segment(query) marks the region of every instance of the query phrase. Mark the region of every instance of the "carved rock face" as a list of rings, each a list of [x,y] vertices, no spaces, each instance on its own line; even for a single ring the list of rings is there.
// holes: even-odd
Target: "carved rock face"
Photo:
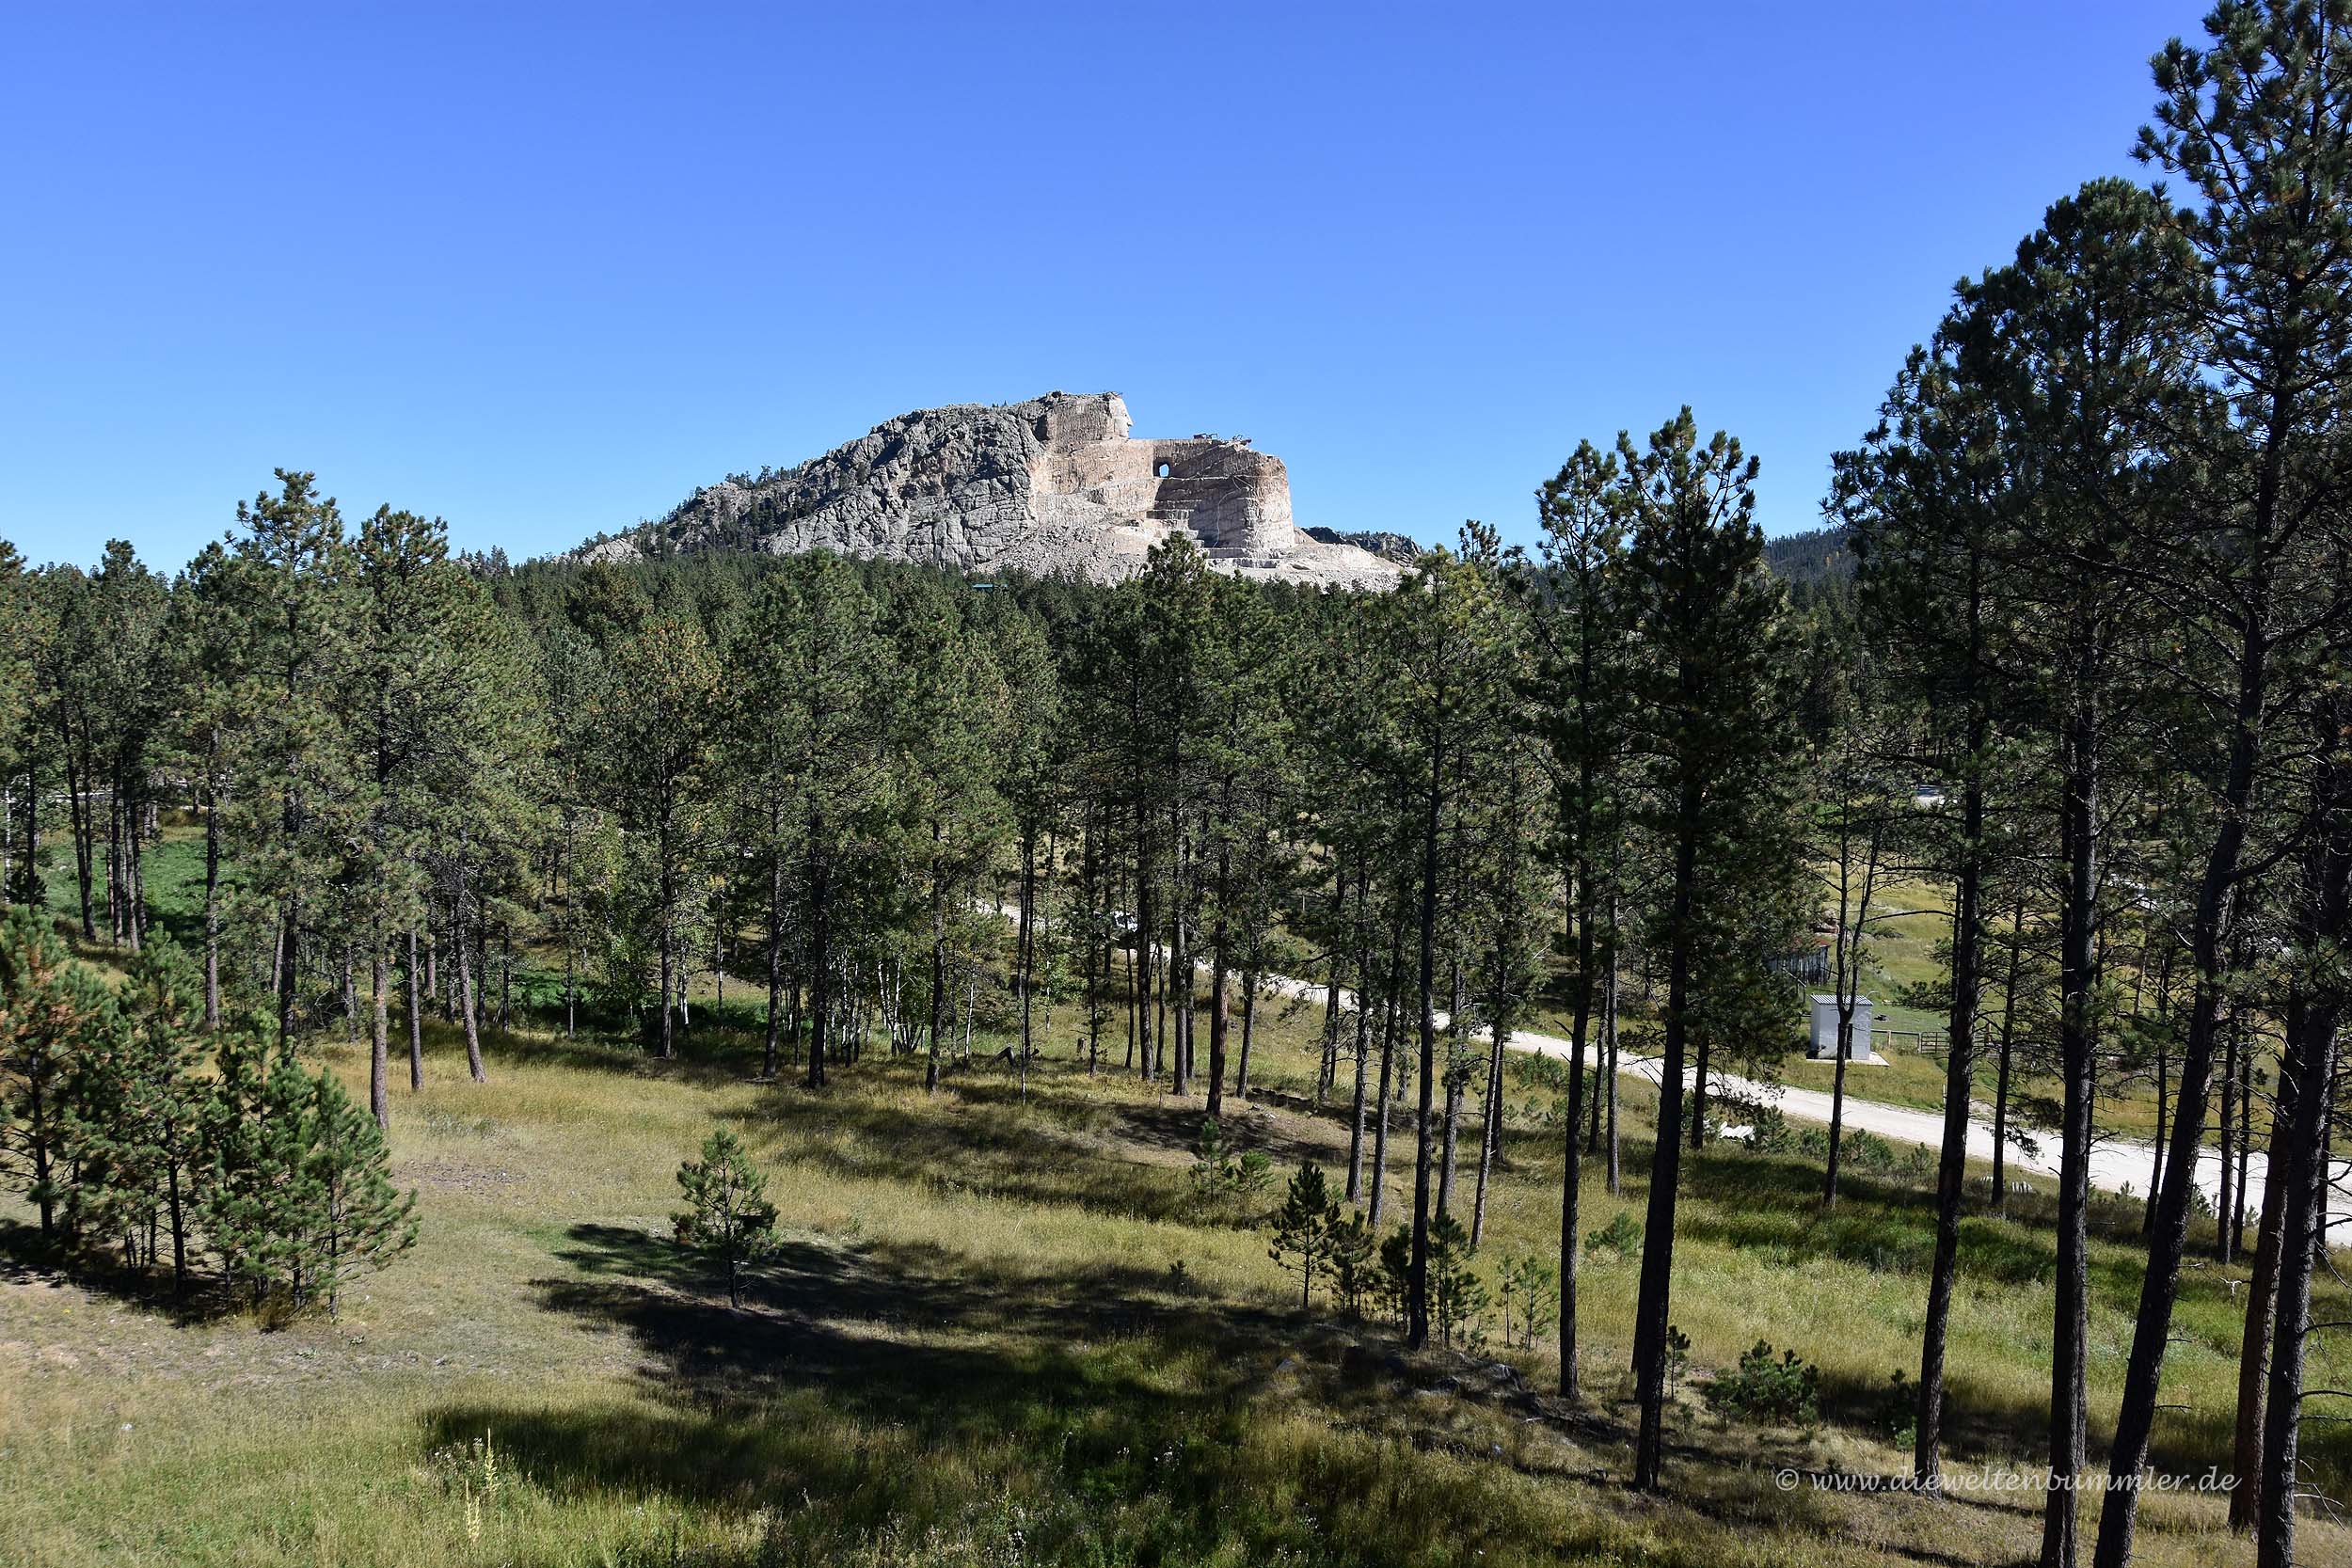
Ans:
[[[679,550],[736,547],[791,553],[822,547],[851,556],[923,562],[965,572],[1014,571],[1113,581],[1141,571],[1150,547],[1178,533],[1191,536],[1219,570],[1318,584],[1389,588],[1401,576],[1395,563],[1350,546],[1311,538],[1293,523],[1286,470],[1279,459],[1254,450],[1246,439],[1133,437],[1126,405],[1116,393],[1056,394],[1016,405],[954,405],[909,413],[784,475],[751,483],[730,481],[701,491],[661,523],[593,547],[589,557],[628,556],[658,537]]]

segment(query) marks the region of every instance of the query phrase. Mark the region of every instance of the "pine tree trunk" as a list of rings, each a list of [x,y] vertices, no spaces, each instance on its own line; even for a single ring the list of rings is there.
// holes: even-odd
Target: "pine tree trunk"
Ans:
[[[1988,743],[1988,723],[1979,716],[1971,722],[1969,772],[1963,790],[1962,851],[1956,873],[1947,1024],[1944,1117],[1937,1179],[1936,1233],[1923,1333],[1914,1459],[1915,1476],[1931,1489],[1940,1485],[1940,1448],[1945,1392],[1945,1357],[1949,1311],[1957,1272],[1979,993],[1981,841],[1983,829],[1983,789],[1980,767]]]
[[[2323,963],[2291,993],[2284,1053],[2280,1065],[2280,1115],[2292,1115],[2292,1128],[2265,1180],[2282,1186],[2274,1337],[2264,1416],[2257,1542],[2259,1568],[2287,1568],[2294,1561],[2300,1412],[2313,1272],[2329,1267],[2325,1252],[2330,1194],[2328,1162],[2333,1125],[2337,1037],[2345,1021],[2347,1000],[2341,967]],[[2346,732],[2352,729],[2352,703],[2338,695],[2312,715],[2320,756],[2312,787],[2311,841],[2305,848],[2293,924],[2294,946],[2312,954],[2341,954],[2352,927],[2352,759],[2344,750]]]
[[[1619,1067],[1617,1027],[1617,1004],[1618,981],[1614,967],[1613,941],[1611,965],[1604,980],[1606,990],[1603,1027],[1607,1058],[1604,1077],[1606,1103],[1606,1189],[1612,1196],[1621,1196],[1621,1169],[1618,1116],[1618,1084]],[[1615,902],[1613,895],[1611,922],[1613,931],[1615,924]]]
[[[1501,1132],[1501,1102],[1503,1055],[1511,1031],[1507,1020],[1492,1029],[1481,1116],[1480,1146],[1470,1242],[1474,1252],[1482,1241],[1490,1180]]]
[[[1851,1024],[1851,1006],[1841,1006],[1833,1079],[1833,1106],[1828,1136],[1828,1153],[1822,1199],[1823,1208],[1834,1209],[1836,1201],[1842,1138],[1842,1116],[1845,1082],[1850,1053]]]
[[[779,1042],[780,1006],[782,994],[783,902],[784,879],[780,819],[771,819],[771,845],[774,848],[771,868],[766,970],[768,1000],[764,1032],[762,1080],[772,1081],[776,1074]]]
[[[290,894],[285,900],[278,936],[278,1042],[282,1048],[291,1038],[293,1012],[298,981],[300,904],[297,895]]]
[[[1419,928],[1418,1001],[1420,1044],[1414,1206],[1407,1299],[1407,1345],[1414,1350],[1425,1345],[1429,1336],[1428,1245],[1437,1031],[1434,1010],[1435,957],[1439,836],[1444,784],[1444,748],[1441,741],[1432,745],[1430,775],[1423,820]]]
[[[1171,950],[1168,960],[1168,990],[1173,1002],[1173,1055],[1169,1092],[1181,1096],[1189,1093],[1193,1065],[1190,1055],[1190,1028],[1194,981],[1194,957],[1190,944],[1188,896],[1183,857],[1181,831],[1171,835],[1175,847],[1171,860],[1173,895],[1171,912]]]
[[[457,1001],[464,1026],[469,1075],[475,1084],[487,1083],[481,1046],[475,982],[468,942],[465,935],[466,865],[461,853],[456,871],[456,896],[453,918],[456,968]]]
[[[1242,1022],[1242,1035],[1235,1073],[1234,1091],[1236,1098],[1247,1101],[1248,1093],[1248,1077],[1254,1037],[1254,1022],[1262,976],[1252,958],[1252,966],[1245,976]]]
[[[2229,1497],[2229,1526],[2234,1531],[2252,1531],[2258,1520],[2267,1371],[2275,1315],[2287,1152],[2295,1123],[2291,1084],[2280,1082],[2265,1166],[2265,1196],[2248,1290],[2240,1352],[2232,1472],[2240,1481]]]
[[[1347,880],[1343,860],[1334,879],[1334,895],[1331,914],[1331,933],[1322,1038],[1321,1060],[1314,1102],[1318,1108],[1326,1103],[1336,1083],[1343,942],[1341,936],[1341,924],[1345,917]]]
[[[1026,1065],[1033,1052],[1033,1024],[1032,1020],[1036,864],[1036,847],[1034,832],[1024,832],[1020,844],[1021,866],[1015,966],[1020,1005],[1020,1052],[1025,1086]]]
[[[940,1082],[946,1002],[946,896],[940,855],[940,829],[933,825],[933,858],[930,874],[930,938],[929,1023],[930,1047],[925,1082],[927,1091],[935,1090]]]
[[[2324,1236],[2328,1188],[2323,1146],[2333,1085],[2334,1037],[2343,1008],[2334,999],[2313,999],[2301,1006],[2300,1028],[2290,1026],[2286,1058],[2280,1069],[2282,1091],[2292,1096],[2294,1123],[2281,1170],[2274,1168],[2269,1179],[2283,1186],[2274,1336],[2265,1404],[2256,1534],[2258,1568],[2290,1568],[2295,1561],[2296,1495],[2299,1480],[2299,1422],[2304,1364],[2310,1329],[2312,1282]]]
[[[418,967],[418,934],[412,924],[406,931],[406,955],[405,974],[410,1086],[412,1093],[421,1092],[423,1085],[422,1063],[421,1011]]]
[[[204,957],[204,1022],[207,1032],[217,1032],[221,1023],[220,954],[221,931],[219,898],[220,861],[218,825],[218,793],[212,781],[208,779],[205,824]]]
[[[1589,805],[1596,790],[1593,765],[1588,758],[1580,767],[1577,844],[1569,873],[1577,973],[1572,1003],[1570,1076],[1565,1128],[1560,1247],[1560,1393],[1571,1402],[1581,1398],[1578,1363],[1578,1275],[1580,1259],[1581,1153],[1578,1143],[1583,1110],[1587,1039],[1590,1028],[1596,971],[1601,961],[1595,926],[1595,874]],[[1495,1067],[1499,1082],[1499,1051]]]
[[[389,996],[386,981],[386,967],[381,940],[372,942],[371,963],[372,1038],[370,1085],[370,1108],[380,1132],[389,1132]]]
[[[2190,928],[2189,955],[2195,966],[2189,1022],[2182,1055],[2173,1132],[2140,1297],[2109,1459],[2110,1475],[2137,1478],[2146,1466],[2188,1228],[2205,1116],[2224,971],[2248,816],[2261,761],[2260,743],[2268,683],[2268,643],[2261,629],[2269,594],[2267,565],[2257,552],[2247,590],[2247,633],[2238,663],[2235,720],[2218,823],[2202,869]],[[2137,1486],[2111,1487],[2105,1496],[2094,1568],[2125,1568],[2132,1555],[2140,1492]],[[2217,1254],[2226,1263],[2234,1241],[2228,1233],[2231,1081],[2224,1076],[2222,1183]],[[2256,508],[2266,532],[2276,485],[2275,462],[2265,472],[2265,492]]]
[[[1205,1113],[1211,1119],[1221,1116],[1223,1108],[1223,1080],[1227,1065],[1231,976],[1221,929],[1213,943],[1209,1023],[1209,1049]]]
[[[1388,996],[1384,1001],[1380,1036],[1380,1065],[1377,1085],[1371,1175],[1370,1223],[1376,1232],[1382,1221],[1385,1208],[1385,1179],[1391,1091],[1394,1056],[1396,1011],[1392,963]]]
[[[1350,1129],[1346,1199],[1353,1204],[1362,1202],[1366,1096],[1370,1051],[1369,935],[1362,877],[1360,873],[1357,884],[1355,989],[1355,1066]]]
[[[87,770],[76,768],[72,723],[70,711],[60,706],[59,719],[63,751],[62,760],[66,774],[70,826],[73,842],[81,929],[85,942],[96,942],[92,911],[92,852],[89,841],[94,830],[88,819],[95,808],[86,800]]]
[[[2099,790],[2096,759],[2099,741],[2096,712],[2087,705],[2067,720],[2067,768],[2061,801],[2061,863],[2066,879],[2061,911],[2059,1057],[2063,1090],[2049,1433],[2051,1483],[2046,1497],[2040,1568],[2074,1568],[2077,1550],[2079,1499],[2075,1482],[2083,1470],[2088,1423],[2087,1390],[2089,1261],[2087,1227],[2095,1063],[2093,999],[2097,983],[2095,946]]]
[[[2234,1206],[2235,1171],[2233,1167],[2236,1107],[2234,1100],[2237,1077],[2237,1032],[2233,1022],[2222,1030],[2224,1065],[2220,1078],[2221,1101],[2217,1125],[2219,1135],[2217,1200],[2216,1204],[2216,1260],[2225,1268],[2233,1262],[2235,1244],[2230,1221]]]
[[[2006,1171],[2007,1119],[2010,1086],[2017,990],[2022,958],[2024,896],[2022,886],[2013,906],[2012,924],[2005,975],[2001,1027],[1998,1038],[1992,1165],[1994,1213],[2006,1215],[2008,1200]]]
[[[2155,1066],[2155,1127],[2151,1150],[2152,1167],[2143,1207],[2140,1232],[2143,1238],[2152,1235],[2155,1227],[2167,1143],[2168,1062],[2162,1032],[2164,998],[2160,990],[2158,1001],[2159,1029]]]
[[[1668,992],[1664,1021],[1659,1109],[1636,1314],[1633,1358],[1640,1412],[1633,1483],[1638,1490],[1656,1491],[1661,1480],[1671,1305],[1670,1296],[1672,1253],[1681,1151],[1680,1117],[1685,1072],[1693,895],[1698,841],[1704,816],[1696,780],[1686,777],[1680,791],[1676,829],[1674,878],[1669,916]]]
[[[829,993],[833,960],[831,949],[830,866],[818,850],[821,817],[813,817],[808,842],[809,973],[811,1033],[804,1085],[813,1091],[825,1085],[825,1066],[831,1002]]]
[[[185,1299],[188,1283],[186,1250],[187,1227],[181,1183],[181,1161],[175,1150],[167,1166],[167,1196],[168,1219],[173,1253],[173,1287],[175,1298]]]
[[[1450,1215],[1457,1159],[1459,1110],[1464,1089],[1458,1071],[1450,1067],[1444,1075],[1445,1088],[1435,1213],[1439,1219]]]

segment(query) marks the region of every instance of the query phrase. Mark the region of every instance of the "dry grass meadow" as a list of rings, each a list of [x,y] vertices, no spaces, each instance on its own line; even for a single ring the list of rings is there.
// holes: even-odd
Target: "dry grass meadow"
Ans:
[[[1889,1374],[1915,1370],[1932,1221],[1927,1189],[1892,1172],[1856,1177],[1835,1214],[1819,1210],[1810,1164],[1724,1148],[1688,1166],[1672,1316],[1692,1340],[1663,1497],[1629,1492],[1629,1337],[1636,1263],[1601,1251],[1584,1268],[1583,1405],[1558,1403],[1553,1344],[1402,1356],[1387,1325],[1301,1310],[1257,1226],[1279,1193],[1200,1206],[1187,1177],[1201,1104],[1073,1061],[1068,1008],[1024,1093],[987,1040],[931,1095],[912,1060],[842,1067],[823,1093],[758,1081],[751,1016],[703,1011],[686,1060],[663,1066],[623,1045],[564,1042],[542,1022],[491,1042],[491,1083],[470,1085],[450,1031],[434,1029],[425,1093],[394,1092],[394,1168],[421,1199],[421,1244],[347,1300],[342,1318],[266,1330],[246,1317],[187,1314],[123,1281],[63,1277],[37,1259],[24,1206],[0,1199],[0,1536],[8,1562],[56,1568],[161,1564],[1369,1564],[1996,1565],[2031,1559],[2039,1497],[1833,1496],[1776,1485],[1780,1466],[1889,1474],[1905,1468]],[[2038,1197],[2010,1219],[1969,1219],[1950,1358],[1959,1468],[2032,1471],[2046,1405],[2052,1243]],[[782,1247],[738,1310],[667,1239],[676,1166],[715,1125],[733,1126],[755,1149],[781,1214]],[[2157,1457],[2169,1472],[2226,1466],[2242,1271],[2201,1267],[2185,1278]],[[1249,1105],[1228,1117],[1230,1140],[1289,1169],[1310,1159],[1342,1174],[1345,1117],[1310,1102],[1311,1020],[1267,1005]],[[1557,1247],[1560,1196],[1551,1088],[1514,1065],[1508,1135],[1479,1265]],[[1759,1338],[1819,1364],[1823,1418],[1807,1430],[1732,1423],[1708,1410],[1702,1386]],[[2117,1396],[2137,1278],[2130,1220],[2120,1209],[2094,1257],[2092,1406],[2103,1421]],[[2153,1499],[2141,1549],[2152,1565],[2251,1561],[2212,1497]],[[1645,1110],[1629,1090],[1626,1192],[1612,1198],[1592,1166],[1582,1194],[1586,1230],[1642,1210]],[[2312,1402],[2313,1481],[2341,1497],[2352,1480],[2352,1402]],[[2352,1562],[2352,1530],[2314,1521],[2309,1560]],[[1409,1204],[1409,1140],[1391,1136],[1391,1216]],[[333,1040],[314,1048],[357,1083],[365,1056]],[[2324,1359],[2312,1382],[2345,1383]]]

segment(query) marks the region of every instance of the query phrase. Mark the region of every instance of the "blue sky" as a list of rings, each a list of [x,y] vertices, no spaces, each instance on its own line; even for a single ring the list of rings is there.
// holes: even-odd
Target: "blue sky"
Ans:
[[[2091,175],[2120,172],[2153,98],[2145,59],[2204,8],[2161,3],[1395,7],[11,7],[0,68],[0,531],[34,559],[93,559],[110,535],[176,566],[281,465],[312,468],[353,515],[385,500],[446,516],[460,546],[538,555],[665,510],[700,482],[815,454],[913,406],[1104,388],[1125,393],[1140,434],[1245,433],[1289,462],[1299,521],[1448,538],[1470,515],[1527,537],[1534,488],[1580,439],[1655,427],[1685,401],[1763,459],[1759,509],[1770,532],[1814,525],[1830,453],[1864,430],[1905,348],[1931,328],[1956,277],[2005,259],[2049,201]]]

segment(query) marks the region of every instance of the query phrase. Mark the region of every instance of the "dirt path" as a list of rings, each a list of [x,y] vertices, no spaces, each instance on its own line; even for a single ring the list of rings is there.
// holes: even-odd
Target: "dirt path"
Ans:
[[[1941,1148],[1943,1114],[1861,1099],[1849,1092],[1844,1101],[1842,1127],[1867,1131],[1890,1140]],[[2103,1136],[2092,1147],[2090,1180],[2094,1189],[2145,1195],[2154,1169],[2155,1147],[2137,1140]],[[1775,1103],[1785,1116],[1827,1126],[1832,1118],[1832,1094],[1783,1085],[1770,1085],[1721,1072],[1710,1074],[1710,1092]],[[2041,1137],[2031,1155],[2011,1143],[2006,1164],[2010,1167],[2055,1179],[2060,1151],[2054,1138]],[[1264,992],[1300,1002],[1323,1003],[1327,993],[1325,985],[1285,976],[1264,975],[1260,980]],[[2352,1161],[2337,1161],[2331,1167],[2330,1216],[2352,1222]],[[1565,1060],[1574,1053],[1568,1040],[1538,1033],[1515,1033],[1507,1049]],[[2209,1201],[2218,1203],[2221,1165],[2218,1148],[2206,1148],[2199,1161],[2198,1184]],[[2260,1151],[2249,1158],[2247,1207],[2249,1218],[2258,1213],[2265,1188],[2266,1160]],[[1989,1163],[1994,1148],[1991,1122],[1971,1117],[1968,1130],[1968,1157]],[[1662,1074],[1658,1059],[1621,1053],[1619,1071],[1657,1084]],[[1353,995],[1343,988],[1340,993],[1343,1006],[1353,1006]],[[1000,912],[1011,917],[1011,907],[999,904]]]
[[[1868,1101],[1849,1092],[1844,1101],[1842,1125],[1892,1140],[1940,1148],[1944,1131],[1942,1113]],[[2154,1148],[2151,1143],[2104,1136],[2092,1148],[2090,1177],[2092,1187],[2110,1192],[2146,1194],[2153,1169]],[[1759,1083],[1738,1075],[1710,1072],[1709,1092],[1774,1103],[1786,1117],[1828,1125],[1832,1116],[1832,1095],[1821,1091]],[[2054,1178],[2058,1174],[2058,1146],[2045,1136],[2030,1155],[2011,1142],[2007,1160],[2009,1167]],[[1540,1033],[1517,1033],[1507,1048],[1565,1060],[1573,1055],[1570,1041]],[[2331,1214],[2352,1220],[2352,1162],[2339,1162],[2332,1170]],[[1320,1002],[1326,994],[1324,987],[1285,977],[1266,977],[1265,989],[1285,997]],[[2197,1181],[2210,1201],[2218,1202],[2221,1170],[2218,1149],[2209,1148],[2201,1156]],[[1968,1131],[1969,1158],[1990,1163],[1994,1148],[1992,1124],[1972,1117]],[[2266,1167],[2265,1155],[2255,1151],[2248,1162],[2248,1210],[2250,1217],[2260,1210]],[[1619,1071],[1657,1085],[1662,1073],[1658,1059],[1621,1053]],[[1343,1005],[1353,999],[1343,990]]]

